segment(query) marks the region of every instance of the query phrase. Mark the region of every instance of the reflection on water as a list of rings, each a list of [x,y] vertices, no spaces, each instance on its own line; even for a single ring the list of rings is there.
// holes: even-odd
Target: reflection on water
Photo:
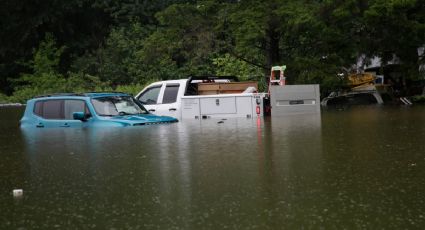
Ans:
[[[405,109],[368,107],[344,111],[325,111],[321,115],[302,115],[261,119],[195,120],[166,125],[102,129],[37,129],[21,130],[16,127],[19,111],[0,111],[1,125],[8,133],[1,133],[0,190],[1,213],[0,228],[31,228],[168,229],[268,229],[297,228],[357,228],[420,227],[424,222],[423,193],[425,189],[425,161],[423,141],[425,136],[424,108]],[[15,188],[24,188],[24,198],[15,201],[10,192]]]

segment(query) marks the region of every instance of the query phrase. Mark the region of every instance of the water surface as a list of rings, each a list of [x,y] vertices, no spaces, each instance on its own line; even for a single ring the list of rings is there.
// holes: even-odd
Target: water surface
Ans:
[[[196,120],[156,126],[98,129],[40,129],[20,130],[17,125],[23,109],[11,108],[0,108],[0,229],[45,229],[49,228],[68,229],[309,229],[378,229],[422,229],[425,221],[425,107],[358,107],[345,110],[323,110],[321,116],[309,115],[262,119],[244,119],[212,120]],[[24,189],[24,196],[20,199],[13,198],[12,189]]]

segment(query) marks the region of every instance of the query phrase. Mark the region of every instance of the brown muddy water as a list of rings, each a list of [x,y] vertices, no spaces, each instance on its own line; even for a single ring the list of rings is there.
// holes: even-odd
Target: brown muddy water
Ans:
[[[321,116],[309,115],[262,119],[228,119],[219,124],[217,120],[187,121],[165,125],[100,129],[40,129],[22,130],[17,126],[23,110],[16,108],[0,108],[0,229],[373,229],[425,229],[425,107],[358,107],[344,110],[323,110]],[[12,189],[24,189],[22,198],[13,198]]]

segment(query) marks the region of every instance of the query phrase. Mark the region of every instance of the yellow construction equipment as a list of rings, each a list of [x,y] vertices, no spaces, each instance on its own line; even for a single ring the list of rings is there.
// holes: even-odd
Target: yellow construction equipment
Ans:
[[[352,74],[348,76],[348,83],[350,87],[356,87],[361,85],[370,84],[372,83],[373,84],[376,78],[372,73],[369,73],[365,72],[367,73],[362,73]]]

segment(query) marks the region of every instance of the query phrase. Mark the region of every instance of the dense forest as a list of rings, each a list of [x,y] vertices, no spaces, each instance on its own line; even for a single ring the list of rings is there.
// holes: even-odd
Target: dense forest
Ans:
[[[286,73],[289,83],[320,83],[323,90],[327,91],[340,87],[342,81],[338,73],[360,68],[372,57],[380,57],[384,65],[397,57],[407,79],[415,80],[425,78],[419,67],[425,63],[424,52],[418,52],[425,44],[425,0],[268,0],[264,1],[244,0],[191,1],[175,0],[75,0],[71,1],[51,0],[1,0],[0,5],[0,102],[10,101],[21,102],[35,95],[48,93],[111,90],[137,92],[147,83],[160,79],[186,78],[190,75],[235,75],[243,79],[263,80],[272,65],[288,65]],[[358,64],[361,56],[364,61]]]

